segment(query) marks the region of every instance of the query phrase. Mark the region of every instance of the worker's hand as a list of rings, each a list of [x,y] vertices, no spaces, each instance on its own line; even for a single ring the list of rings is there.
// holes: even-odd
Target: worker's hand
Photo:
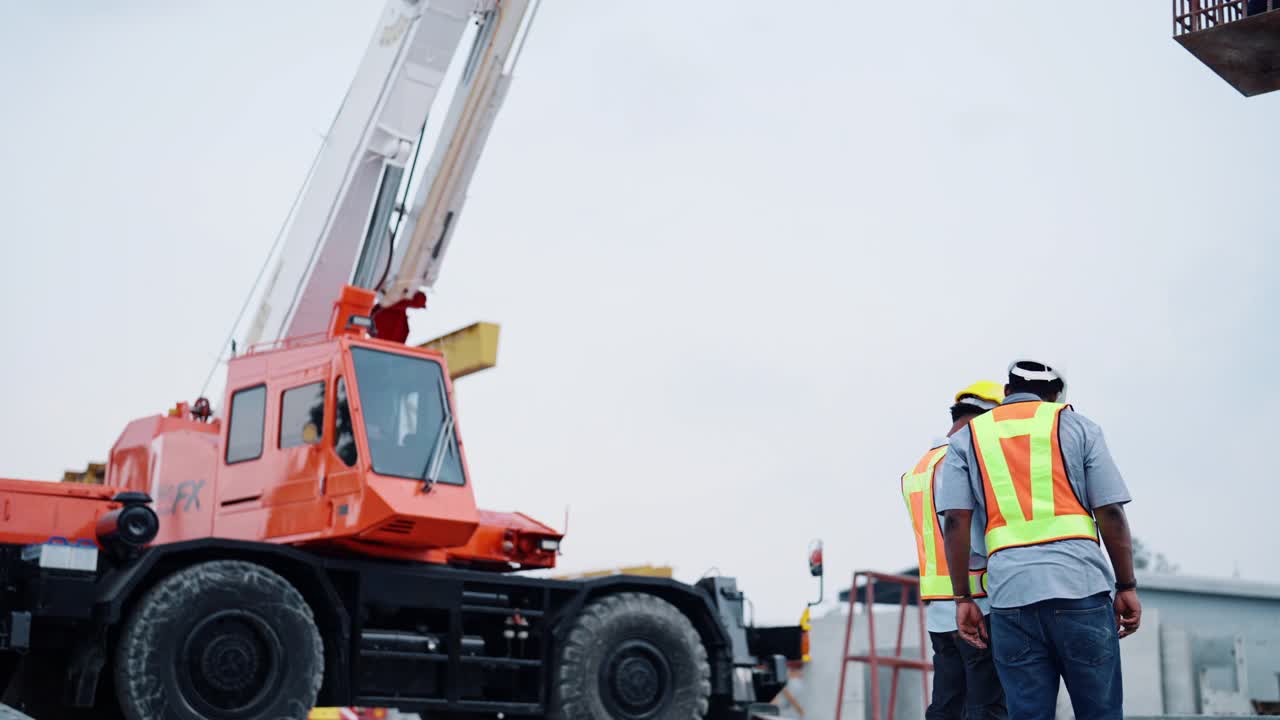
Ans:
[[[1119,632],[1119,638],[1125,638],[1138,630],[1141,619],[1141,605],[1136,590],[1125,590],[1117,592],[1114,602],[1114,606]]]
[[[986,648],[987,633],[981,610],[972,599],[956,599],[956,614],[958,633],[962,639],[977,648],[982,649]]]

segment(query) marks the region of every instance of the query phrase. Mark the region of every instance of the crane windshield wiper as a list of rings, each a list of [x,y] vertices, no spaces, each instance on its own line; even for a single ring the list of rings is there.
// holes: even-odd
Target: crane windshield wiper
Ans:
[[[439,480],[444,461],[453,443],[454,431],[454,418],[450,408],[445,386],[442,377],[437,382],[443,417],[443,421],[435,439],[421,478],[424,491],[429,491]]]

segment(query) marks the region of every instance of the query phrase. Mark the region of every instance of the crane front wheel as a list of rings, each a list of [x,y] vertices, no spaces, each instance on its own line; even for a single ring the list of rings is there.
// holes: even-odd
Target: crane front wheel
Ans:
[[[299,592],[282,577],[261,565],[239,561],[209,561],[183,569],[163,579],[143,595],[125,625],[116,651],[116,688],[123,714],[130,720],[246,720],[250,718],[306,718],[317,697],[323,674],[323,646],[311,610]]]

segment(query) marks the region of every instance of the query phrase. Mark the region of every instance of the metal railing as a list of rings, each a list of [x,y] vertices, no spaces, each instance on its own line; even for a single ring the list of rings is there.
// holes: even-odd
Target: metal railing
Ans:
[[[881,720],[879,670],[882,665],[892,668],[892,679],[886,720],[893,720],[900,672],[905,669],[921,671],[924,708],[929,704],[929,674],[933,667],[928,658],[929,639],[926,633],[924,604],[917,601],[920,642],[920,659],[913,659],[902,656],[903,640],[909,600],[919,595],[919,578],[914,576],[895,575],[864,571],[855,572],[849,595],[849,609],[837,696],[835,718],[841,720],[843,711],[847,669],[850,662],[866,663],[870,668],[871,720]],[[901,586],[896,646],[893,655],[881,655],[877,652],[874,613],[877,581]],[[865,605],[868,624],[868,654],[851,654],[859,578],[865,578]]]
[[[1248,16],[1280,9],[1280,0],[1173,0],[1173,28],[1175,36],[1211,29],[1240,20]]]
[[[265,341],[250,345],[237,356],[257,354],[318,344],[325,342],[331,339],[327,330],[298,336],[287,337],[274,340]]]

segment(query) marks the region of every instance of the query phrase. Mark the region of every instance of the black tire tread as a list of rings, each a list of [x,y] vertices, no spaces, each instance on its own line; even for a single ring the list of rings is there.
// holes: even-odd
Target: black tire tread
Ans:
[[[285,610],[301,615],[309,628],[313,656],[320,659],[311,681],[308,696],[296,698],[290,704],[289,713],[270,720],[306,720],[323,682],[324,648],[312,611],[300,593],[282,577],[261,565],[236,560],[218,560],[206,562],[177,571],[162,580],[145,593],[125,625],[116,652],[115,677],[123,713],[128,720],[153,720],[175,717],[166,706],[160,679],[147,671],[147,658],[150,647],[149,635],[158,627],[166,627],[187,612],[187,603],[202,592],[204,587],[224,587],[234,582],[258,586],[280,599]]]
[[[581,666],[587,659],[591,648],[603,627],[613,618],[620,615],[647,615],[656,620],[674,626],[686,644],[695,649],[696,680],[694,687],[696,698],[693,711],[688,717],[675,720],[702,720],[708,711],[710,692],[710,668],[706,651],[701,638],[690,620],[675,606],[659,597],[647,593],[625,592],[601,597],[589,603],[575,620],[564,644],[558,651],[553,691],[553,719],[558,720],[608,720],[594,716],[585,692]]]

